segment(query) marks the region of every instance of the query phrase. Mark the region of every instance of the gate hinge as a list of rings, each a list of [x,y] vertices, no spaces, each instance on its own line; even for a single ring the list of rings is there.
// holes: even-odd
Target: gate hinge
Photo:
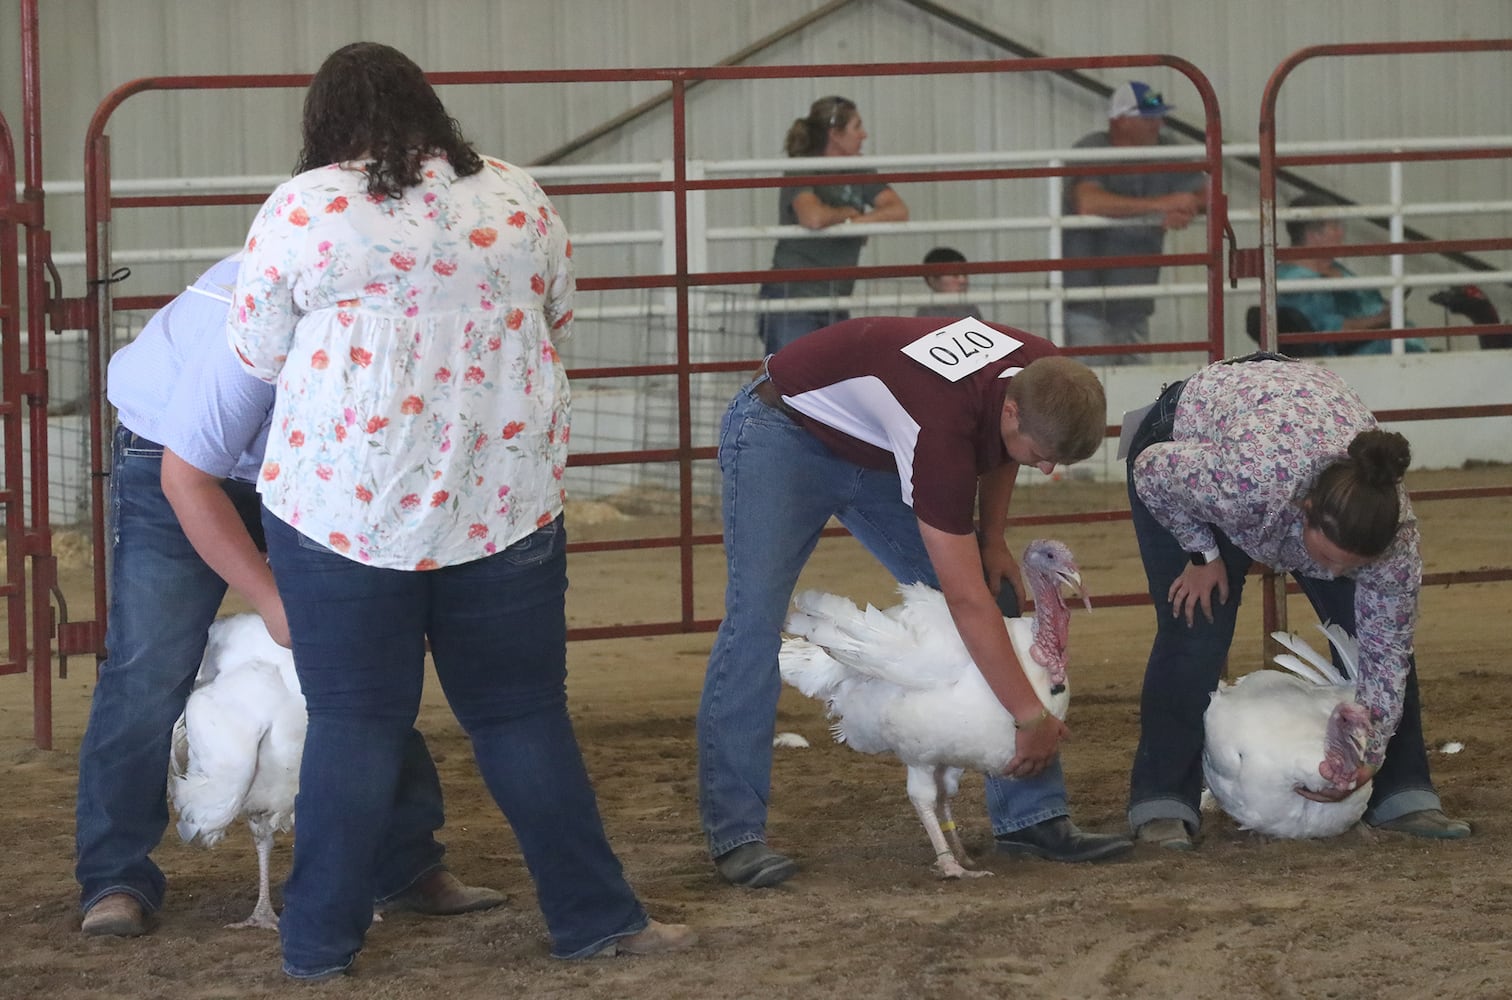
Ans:
[[[1263,267],[1263,257],[1262,248],[1258,247],[1234,248],[1231,252],[1229,260],[1229,275],[1232,280],[1244,278],[1260,278]]]
[[[60,332],[66,330],[81,330],[89,328],[96,305],[89,297],[56,298],[49,303],[48,310],[49,321],[54,332]]]

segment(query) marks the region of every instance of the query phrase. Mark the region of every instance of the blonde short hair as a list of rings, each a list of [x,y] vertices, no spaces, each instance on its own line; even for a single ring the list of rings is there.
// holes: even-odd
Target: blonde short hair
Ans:
[[[1006,398],[1017,402],[1020,431],[1051,452],[1045,457],[1059,464],[1071,464],[1088,458],[1097,451],[1106,436],[1107,404],[1104,390],[1095,373],[1082,362],[1058,355],[1037,358],[1010,380]]]

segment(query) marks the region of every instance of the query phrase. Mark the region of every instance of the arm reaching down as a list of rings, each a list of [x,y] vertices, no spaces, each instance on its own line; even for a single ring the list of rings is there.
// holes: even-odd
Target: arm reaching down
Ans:
[[[1029,777],[1040,773],[1053,760],[1059,741],[1070,734],[1064,723],[1047,712],[1019,663],[1001,613],[985,583],[983,568],[975,539],[970,535],[953,535],[919,521],[919,529],[955,625],[971,657],[996,696],[1020,726],[1015,756],[1002,773],[1009,777]]]
[[[161,480],[163,491],[175,513],[186,536],[205,563],[252,604],[264,620],[271,635],[281,646],[290,647],[288,624],[272,573],[262,552],[258,550],[230,499],[221,487],[219,479],[194,467],[166,447],[163,456]]]

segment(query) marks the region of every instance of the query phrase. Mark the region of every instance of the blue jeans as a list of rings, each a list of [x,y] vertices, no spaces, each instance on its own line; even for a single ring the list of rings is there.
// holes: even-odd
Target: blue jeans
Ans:
[[[758,316],[758,333],[763,345],[763,353],[769,355],[777,352],[780,348],[824,327],[851,318],[848,311],[835,309],[806,311],[763,313]],[[786,284],[762,285],[759,297],[764,300],[791,298]]]
[[[1069,348],[1088,346],[1118,345],[1123,346],[1148,344],[1150,340],[1149,316],[1125,316],[1116,320],[1110,320],[1100,313],[1087,312],[1067,307],[1063,314],[1065,344]],[[1152,355],[1140,354],[1081,356],[1077,359],[1090,366],[1101,366],[1147,364],[1153,360]]]
[[[565,533],[560,519],[494,556],[423,573],[370,567],[338,555],[265,512],[264,522],[274,574],[287,610],[309,721],[301,773],[294,855],[280,928],[286,973],[303,979],[346,968],[360,949],[372,916],[377,850],[392,811],[406,737],[418,712],[424,676],[426,638],[446,698],[469,738],[484,782],[516,834],[558,958],[580,957],[647,926],[647,918],[608,843],[567,710],[564,595],[566,588]]]
[[[716,858],[745,843],[764,841],[771,779],[772,740],[781,685],[778,662],[781,634],[797,579],[829,518],[834,515],[898,581],[939,585],[911,508],[903,501],[897,472],[866,469],[833,456],[820,442],[784,414],[759,402],[748,385],[734,399],[723,418],[718,456],[723,477],[723,522],[727,569],[725,613],[710,656],[697,719],[701,818],[711,854]],[[1022,781],[987,776],[986,793],[994,834],[1006,833],[1068,813],[1059,757],[1040,776]]]
[[[1157,522],[1138,496],[1132,477],[1133,459],[1149,444],[1170,440],[1182,382],[1166,389],[1131,441],[1127,483],[1132,519],[1155,611],[1156,634],[1147,664],[1141,698],[1141,734],[1131,771],[1128,819],[1133,830],[1153,819],[1180,818],[1192,831],[1200,828],[1201,756],[1205,737],[1203,716],[1228,657],[1247,572],[1254,560],[1215,528],[1231,591],[1227,604],[1213,603],[1213,623],[1198,613],[1192,626],[1173,616],[1168,589],[1188,564],[1188,556],[1169,531]],[[1423,736],[1415,665],[1409,671],[1402,719],[1375,777],[1365,820],[1375,825],[1414,811],[1441,807],[1430,778]],[[1347,578],[1328,580],[1293,574],[1322,621],[1336,622],[1352,633],[1355,629],[1354,580]]]
[[[87,729],[81,744],[76,812],[76,874],[85,911],[106,894],[128,893],[150,911],[161,908],[167,882],[149,855],[163,837],[167,823],[166,782],[172,727],[186,704],[203,655],[208,632],[227,590],[224,581],[201,560],[186,537],[160,486],[162,447],[120,426],[115,433],[109,495],[111,570],[106,659],[100,668]],[[374,898],[396,895],[438,866],[444,851],[431,834],[443,824],[440,785],[422,737],[412,732],[406,740],[404,795],[385,844],[383,869]],[[227,480],[223,485],[255,542],[262,539],[258,497],[253,484]]]

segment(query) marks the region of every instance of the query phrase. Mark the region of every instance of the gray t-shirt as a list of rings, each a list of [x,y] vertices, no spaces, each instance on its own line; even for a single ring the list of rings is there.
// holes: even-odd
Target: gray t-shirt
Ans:
[[[958,319],[969,316],[985,320],[985,316],[979,306],[973,303],[929,305],[919,307],[915,313],[916,317],[932,317]]]
[[[858,263],[866,236],[837,236],[797,239],[779,239],[774,249],[773,268],[850,267]],[[799,224],[792,202],[801,193],[811,190],[825,204],[834,207],[851,207],[863,212],[874,206],[876,198],[890,186],[880,183],[809,185],[779,189],[779,225]],[[853,279],[830,281],[786,282],[786,298],[833,295],[850,295],[854,285]],[[846,173],[871,172],[846,169]],[[833,230],[844,231],[847,227],[837,226]]]
[[[1164,230],[1160,225],[1094,229],[1067,229],[1063,239],[1063,257],[1100,257],[1157,254],[1163,251]],[[1095,182],[1111,193],[1129,197],[1156,197],[1178,192],[1201,190],[1206,176],[1199,172],[1095,175],[1067,178],[1064,212],[1075,214],[1072,193],[1076,184],[1086,179]],[[1064,287],[1071,288],[1153,284],[1158,278],[1158,267],[1127,267],[1078,270],[1066,270],[1063,274]],[[1067,310],[1097,315],[1111,322],[1136,321],[1150,315],[1155,307],[1152,299],[1111,299],[1104,301],[1066,303]],[[1075,148],[1111,148],[1106,130],[1089,134],[1075,143]],[[1158,139],[1158,145],[1178,145],[1163,132]]]

